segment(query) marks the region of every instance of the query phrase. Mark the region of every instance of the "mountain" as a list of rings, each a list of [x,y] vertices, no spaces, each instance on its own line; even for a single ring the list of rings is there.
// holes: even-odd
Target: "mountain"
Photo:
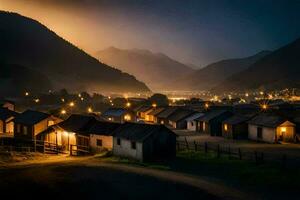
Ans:
[[[11,96],[24,94],[25,91],[29,91],[35,93],[48,92],[48,90],[52,89],[52,87],[51,83],[47,77],[40,73],[34,70],[27,68],[23,66],[7,64],[0,64],[0,93],[2,97],[7,96]]]
[[[234,59],[223,60],[215,63],[209,64],[209,65],[194,72],[180,79],[173,83],[178,89],[187,90],[208,90],[214,87],[222,82],[227,78],[234,74],[242,71],[246,69],[251,65],[257,61],[270,53],[270,51],[262,51],[252,56],[244,58]]]
[[[293,87],[300,88],[300,38],[295,41],[283,47],[264,57],[252,65],[247,69],[241,72],[230,77],[215,88],[213,90],[219,92],[224,91],[236,91],[257,90],[255,89],[263,90],[291,88]]]
[[[136,80],[134,76],[129,75],[100,62],[96,59],[86,53],[60,37],[43,25],[32,19],[17,14],[0,11],[0,62],[14,64],[32,69],[49,78],[53,82],[54,89],[65,88],[78,91],[86,90],[91,91],[134,92],[138,92],[149,91],[148,87],[143,83]]]
[[[163,90],[169,86],[170,82],[174,81],[176,78],[193,72],[194,70],[187,66],[179,62],[174,60],[167,56],[161,53],[152,53],[151,51],[138,49],[125,50],[116,48],[115,47],[112,47],[96,52],[96,57],[101,61],[110,65],[114,66],[119,69],[126,72],[132,74],[147,84],[151,89],[156,90]]]

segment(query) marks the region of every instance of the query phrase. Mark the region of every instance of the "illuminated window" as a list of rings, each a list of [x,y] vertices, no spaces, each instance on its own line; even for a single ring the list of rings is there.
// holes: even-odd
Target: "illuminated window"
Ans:
[[[131,116],[128,114],[127,114],[124,116],[124,120],[129,121],[131,120]]]
[[[227,131],[228,131],[228,125],[226,124],[224,124],[224,130]]]
[[[131,147],[132,149],[136,149],[136,142],[132,141],[131,143]]]
[[[54,125],[54,121],[53,120],[49,120],[48,123],[48,127]]]

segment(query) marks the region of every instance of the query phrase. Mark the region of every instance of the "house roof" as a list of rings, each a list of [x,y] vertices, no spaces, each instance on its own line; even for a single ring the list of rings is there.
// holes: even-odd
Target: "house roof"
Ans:
[[[196,121],[209,121],[215,118],[224,113],[228,112],[230,111],[224,110],[210,110],[212,111],[208,111],[207,113],[204,113],[204,115],[196,119]]]
[[[157,117],[162,118],[167,118],[168,117],[178,109],[177,107],[167,107],[166,109],[157,115]]]
[[[199,112],[195,113],[185,119],[187,121],[192,121],[204,115],[204,113],[200,113]]]
[[[177,109],[176,111],[171,114],[168,118],[171,122],[172,121],[176,122],[184,119],[190,116],[194,113],[195,113],[194,111],[186,109]]]
[[[6,120],[10,118],[11,117],[16,117],[19,113],[12,111],[6,108],[1,108],[0,106],[0,120]]]
[[[147,114],[155,116],[159,114],[160,113],[166,109],[164,108],[160,107],[162,108],[158,108],[154,109],[149,113]]]
[[[223,123],[229,124],[233,125],[243,123],[248,121],[249,119],[250,121],[250,117],[245,116],[236,114],[237,115],[234,115],[231,117],[223,121]]]
[[[260,114],[255,117],[248,122],[250,124],[262,126],[274,128],[278,126],[284,122],[289,120],[288,119],[282,116],[269,113],[263,113],[261,114]]]
[[[119,117],[126,113],[126,109],[122,108],[110,108],[106,110],[102,115],[103,116],[112,116]]]
[[[72,132],[77,132],[84,131],[96,121],[96,120],[93,116],[89,116],[74,114],[69,117],[69,118],[64,121],[61,122],[56,125],[57,126],[67,131]]]
[[[13,120],[17,123],[28,125],[33,125],[39,123],[41,121],[46,119],[52,115],[45,113],[37,111],[31,110],[26,110],[26,111],[16,116],[17,117]]]
[[[133,123],[125,122],[127,123],[123,124],[118,128],[114,131],[114,137],[117,137],[135,141],[143,141],[153,134],[158,133],[168,133],[176,135],[175,134],[175,133],[164,126],[162,125],[142,124],[137,123]]]
[[[84,131],[84,132],[88,134],[105,135],[113,135],[113,131],[120,127],[122,125],[118,123],[117,123],[101,121],[95,121],[91,126]]]
[[[153,109],[153,107],[149,106],[143,106],[136,112],[145,112],[149,111]]]

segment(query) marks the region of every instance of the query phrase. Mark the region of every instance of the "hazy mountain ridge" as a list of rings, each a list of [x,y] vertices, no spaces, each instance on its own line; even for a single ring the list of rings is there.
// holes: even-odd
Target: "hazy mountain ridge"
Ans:
[[[277,50],[261,59],[252,65],[247,69],[230,77],[219,85],[213,89],[217,92],[226,91],[240,91],[260,89],[280,89],[296,87],[296,88],[300,88],[300,38],[295,41]]]
[[[222,82],[232,75],[242,71],[246,69],[251,65],[257,61],[270,53],[270,51],[262,51],[250,57],[243,58],[233,59],[222,60],[208,65],[180,79],[173,83],[178,89],[185,90],[209,90]]]
[[[187,66],[161,53],[153,53],[149,50],[137,49],[126,50],[120,49],[113,47],[109,47],[109,48],[96,52],[96,57],[102,62],[106,63],[115,67],[121,70],[132,74],[147,84],[151,89],[158,90],[162,90],[170,87],[170,82],[174,81],[177,78],[193,72],[194,70]],[[170,89],[176,89],[175,87]]]
[[[86,89],[90,91],[120,91],[124,92],[131,91],[150,91],[145,84],[136,80],[134,76],[129,75],[100,62],[86,53],[60,37],[43,25],[32,19],[17,14],[0,11],[0,61],[17,65],[29,67],[43,73],[52,81],[55,88],[65,87],[74,90],[82,90]]]

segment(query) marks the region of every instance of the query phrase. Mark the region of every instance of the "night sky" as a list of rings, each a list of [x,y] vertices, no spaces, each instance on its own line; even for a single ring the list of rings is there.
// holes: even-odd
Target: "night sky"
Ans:
[[[157,52],[162,52],[184,63],[192,63],[201,66],[221,59],[248,56],[262,50],[273,50],[300,37],[300,0],[206,0],[103,0],[0,0],[0,9],[12,11],[37,19],[63,37],[92,54],[99,50],[112,46],[123,48],[136,48],[147,49]]]

